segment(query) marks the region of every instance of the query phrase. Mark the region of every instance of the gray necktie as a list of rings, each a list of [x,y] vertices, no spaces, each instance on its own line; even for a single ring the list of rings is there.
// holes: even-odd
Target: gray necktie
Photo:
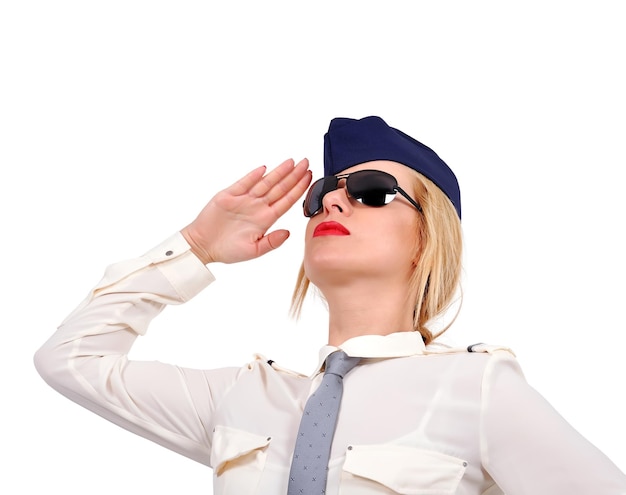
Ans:
[[[336,351],[327,356],[325,373],[321,384],[308,400],[305,406],[299,429],[293,456],[288,487],[288,495],[321,495],[325,493],[327,478],[327,470],[331,447],[336,425],[340,403],[343,391],[343,378],[361,359],[357,357],[349,357],[342,351]]]

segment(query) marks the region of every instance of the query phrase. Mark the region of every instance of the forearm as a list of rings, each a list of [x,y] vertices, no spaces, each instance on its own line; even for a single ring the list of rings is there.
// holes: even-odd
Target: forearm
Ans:
[[[35,364],[40,374],[50,386],[77,403],[134,432],[194,458],[203,457],[205,452],[196,452],[201,444],[206,444],[203,426],[197,417],[190,420],[188,412],[197,408],[188,389],[190,381],[206,382],[191,375],[202,373],[156,362],[133,362],[128,360],[127,355],[138,335],[145,333],[151,320],[168,304],[180,304],[191,298],[212,281],[213,277],[190,251],[182,236],[176,235],[142,257],[109,266],[102,280],[79,307],[67,317],[57,330],[35,355]],[[179,408],[178,414],[171,416],[183,418],[178,423],[172,422],[167,414],[163,414],[163,404],[154,402],[154,390],[160,390],[170,398],[172,407]]]

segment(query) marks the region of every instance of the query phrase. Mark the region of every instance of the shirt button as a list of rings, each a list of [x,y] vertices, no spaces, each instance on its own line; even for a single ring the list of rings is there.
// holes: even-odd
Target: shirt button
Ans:
[[[467,462],[463,462],[463,466],[466,467],[467,467],[468,463]]]
[[[353,445],[352,447],[351,445],[347,447],[348,450],[352,450],[353,449]]]
[[[267,437],[266,441],[270,441],[272,437]]]
[[[165,254],[166,256],[170,256],[174,253],[173,252],[172,250],[168,250]]]

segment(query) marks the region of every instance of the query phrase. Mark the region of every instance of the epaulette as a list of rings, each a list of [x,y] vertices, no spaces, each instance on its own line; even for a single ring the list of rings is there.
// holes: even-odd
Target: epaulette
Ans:
[[[515,356],[514,352],[509,348],[505,346],[495,345],[491,345],[483,343],[476,343],[471,345],[467,346],[467,352],[474,353],[493,353],[497,351],[506,351],[510,353]]]
[[[492,354],[499,351],[504,351],[509,353],[515,357],[515,353],[508,347],[500,345],[491,345],[483,343],[477,343],[464,347],[451,346],[437,342],[433,342],[426,347],[425,354],[438,354],[473,353],[487,353]]]

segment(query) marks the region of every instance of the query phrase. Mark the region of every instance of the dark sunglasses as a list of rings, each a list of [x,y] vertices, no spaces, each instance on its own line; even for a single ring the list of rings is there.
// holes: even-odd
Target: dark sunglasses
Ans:
[[[352,173],[325,177],[314,182],[310,187],[303,204],[304,216],[311,217],[323,210],[322,200],[326,194],[337,189],[340,180],[346,179],[345,185],[348,195],[357,201],[367,206],[380,207],[388,204],[395,198],[397,191],[422,213],[422,207],[414,200],[399,186],[395,177],[385,172],[378,170],[363,170]]]

